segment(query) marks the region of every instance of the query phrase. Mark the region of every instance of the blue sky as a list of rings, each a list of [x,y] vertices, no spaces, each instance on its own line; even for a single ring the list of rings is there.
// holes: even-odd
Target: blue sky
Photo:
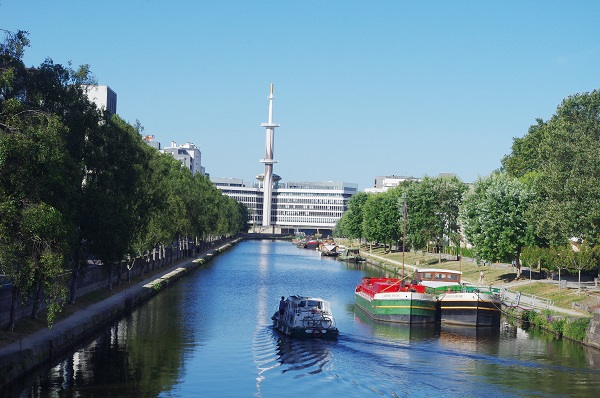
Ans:
[[[375,175],[436,176],[440,173],[454,173],[468,183],[497,169],[503,156],[509,153],[514,137],[523,137],[536,118],[549,119],[566,96],[600,88],[600,1],[354,1],[242,1],[116,0],[94,1],[0,0],[0,29],[30,31],[31,46],[24,55],[27,66],[37,66],[48,56],[56,63],[89,64],[100,85],[108,85],[118,93],[118,114],[132,124],[137,120],[163,144],[192,142],[201,148],[205,170],[214,177],[235,177],[250,181],[264,171],[265,131],[259,124],[267,122],[269,85],[275,84],[274,121],[282,126],[275,130],[274,157],[278,162],[273,171],[287,181],[334,181],[358,183],[360,190],[372,186]]]

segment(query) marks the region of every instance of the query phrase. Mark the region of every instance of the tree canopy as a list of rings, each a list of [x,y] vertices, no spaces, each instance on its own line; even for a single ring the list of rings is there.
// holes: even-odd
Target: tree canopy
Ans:
[[[553,245],[564,245],[572,237],[587,241],[594,246],[600,242],[600,160],[600,91],[596,90],[589,93],[575,94],[562,101],[555,114],[546,122],[538,120],[536,125],[531,126],[525,137],[514,140],[511,154],[505,157],[502,162],[507,173],[512,176],[532,180],[536,196],[529,219],[537,235],[546,239]]]
[[[478,179],[474,186],[474,190],[466,195],[461,208],[460,216],[463,232],[468,242],[474,246],[475,253],[482,259],[490,261],[511,261],[516,258],[517,263],[522,248],[533,241],[533,235],[526,221],[526,212],[533,198],[533,192],[522,182],[503,173],[496,172],[485,178]]]
[[[65,299],[67,278],[58,277],[72,272],[69,300],[74,303],[76,295],[76,279],[81,268],[91,254],[108,267],[149,250],[181,238],[231,236],[246,228],[247,209],[223,194],[204,176],[192,174],[175,159],[148,146],[141,139],[142,125],[138,122],[133,126],[118,116],[98,109],[87,98],[82,89],[83,84],[96,84],[89,65],[82,65],[77,70],[57,64],[48,58],[39,67],[25,67],[22,58],[29,41],[27,32],[21,31],[14,33],[2,30],[4,38],[0,45],[0,272],[9,276],[13,287],[13,304],[9,328],[14,327],[14,305],[19,298],[39,300],[43,297],[47,303],[49,324]]]

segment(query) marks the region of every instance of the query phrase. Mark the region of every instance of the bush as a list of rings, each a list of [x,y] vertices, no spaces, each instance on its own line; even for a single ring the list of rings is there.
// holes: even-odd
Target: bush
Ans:
[[[571,320],[562,316],[555,316],[548,310],[537,313],[532,310],[524,311],[521,315],[521,320],[524,324],[523,326],[531,325],[538,330],[544,330],[553,333],[559,337],[563,337],[578,342],[582,342],[585,340],[590,320],[589,318],[579,318]]]
[[[584,319],[577,319],[566,323],[563,336],[572,340],[580,342],[584,341],[586,337],[588,327],[591,320],[589,317]]]
[[[521,321],[524,322],[530,323],[531,322],[537,317],[537,313],[535,311],[531,310],[526,310],[521,313]]]

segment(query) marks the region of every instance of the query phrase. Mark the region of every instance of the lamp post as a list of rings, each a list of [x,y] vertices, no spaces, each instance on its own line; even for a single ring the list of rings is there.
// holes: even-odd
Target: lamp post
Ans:
[[[406,193],[403,193],[403,230],[402,251],[402,278],[404,281],[404,274],[405,254],[405,246],[406,226],[406,212],[407,208],[406,201]]]

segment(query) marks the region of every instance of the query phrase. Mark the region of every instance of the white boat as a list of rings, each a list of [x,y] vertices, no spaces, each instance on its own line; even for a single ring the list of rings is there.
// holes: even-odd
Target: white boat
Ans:
[[[293,337],[306,338],[336,339],[339,334],[331,310],[329,302],[320,298],[315,298],[304,296],[293,295],[288,297],[285,301],[285,310],[281,317],[278,309],[272,317],[273,327],[283,334]]]

